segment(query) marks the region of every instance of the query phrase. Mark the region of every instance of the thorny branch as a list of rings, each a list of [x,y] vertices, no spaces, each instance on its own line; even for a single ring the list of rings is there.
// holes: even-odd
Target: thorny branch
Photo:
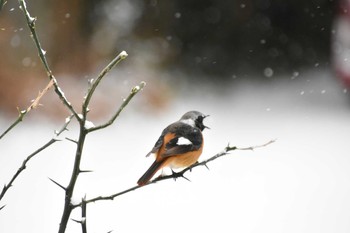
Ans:
[[[39,54],[39,57],[46,71],[49,80],[53,82],[54,88],[56,93],[59,97],[63,103],[70,111],[78,121],[82,121],[78,114],[75,110],[70,102],[68,101],[63,92],[60,88],[55,77],[54,76],[48,64],[46,57],[46,51],[42,49],[42,47],[38,36],[35,29],[36,18],[31,16],[27,8],[25,0],[19,0],[20,7],[23,11],[25,15],[28,26],[31,32],[31,35],[34,41]]]
[[[88,111],[88,106],[90,102],[94,92],[104,76],[121,61],[125,59],[128,55],[125,51],[123,51],[118,55],[101,71],[96,80],[91,80],[91,85],[89,89],[88,90],[87,94],[83,103],[82,110],[83,118],[87,119],[86,118],[86,115]]]
[[[227,155],[230,151],[237,150],[253,150],[258,148],[265,147],[275,142],[275,140],[270,140],[270,141],[264,144],[255,146],[248,147],[244,147],[240,148],[235,146],[232,147],[228,145],[224,149],[224,150],[209,158],[200,162],[198,162],[186,168],[181,171],[176,173],[174,171],[171,175],[161,176],[160,176],[152,180],[148,183],[147,184],[142,186],[138,186],[138,185],[117,193],[107,196],[99,196],[91,199],[85,200],[86,203],[90,203],[103,200],[112,200],[117,197],[127,193],[138,189],[154,183],[166,180],[171,179],[183,178],[188,180],[184,175],[186,172],[191,171],[196,167],[201,166],[207,166],[207,163],[211,162],[223,156]],[[72,206],[74,208],[78,207],[82,205],[82,203],[80,203]]]
[[[82,229],[82,233],[87,233],[87,215],[86,217],[87,213],[87,208],[86,197],[85,195],[83,199],[82,197],[82,203],[81,201],[82,205],[81,208],[82,213],[81,220],[71,219],[75,222],[81,224]]]
[[[70,201],[74,191],[76,182],[81,171],[80,167],[85,139],[88,133],[99,128],[103,128],[113,123],[115,119],[132,98],[134,96],[141,90],[144,84],[143,82],[140,86],[134,87],[126,102],[122,104],[120,110],[115,114],[110,122],[100,127],[95,128],[91,127],[91,123],[87,128],[87,121],[88,105],[97,86],[105,75],[122,60],[127,57],[127,53],[124,51],[121,53],[106,66],[99,75],[96,80],[91,82],[91,86],[88,91],[82,106],[82,115],[79,115],[75,110],[71,104],[66,98],[64,94],[61,90],[49,66],[45,54],[47,53],[42,49],[35,27],[36,18],[31,17],[29,12],[28,12],[25,0],[19,0],[21,8],[25,14],[26,20],[40,57],[46,71],[48,77],[53,83],[55,91],[63,103],[72,113],[79,123],[80,127],[79,137],[76,143],[77,145],[72,173],[68,186],[65,187],[50,179],[55,183],[65,190],[65,202],[60,224],[59,231],[61,233],[65,232],[66,227],[72,210],[71,202]]]
[[[0,135],[0,139],[1,139],[11,130],[19,123],[23,120],[24,116],[31,110],[36,108],[40,105],[40,101],[41,99],[53,85],[53,81],[51,79],[50,81],[43,91],[39,92],[38,96],[34,99],[29,107],[25,110],[19,111],[19,113],[18,117],[4,132]]]
[[[72,204],[71,205],[71,200],[79,174],[83,172],[80,168],[80,164],[81,162],[84,144],[87,134],[94,130],[106,127],[114,122],[116,118],[124,108],[137,93],[145,86],[145,82],[141,82],[140,86],[135,86],[131,91],[126,101],[124,101],[119,109],[111,121],[99,127],[95,127],[87,124],[86,115],[88,111],[88,104],[83,104],[83,112],[85,112],[85,117],[84,114],[79,123],[80,127],[79,138],[77,142],[77,147],[75,155],[75,159],[71,176],[68,186],[64,188],[65,192],[65,202],[60,224],[59,233],[64,233],[71,213],[74,208]],[[92,89],[87,94],[91,93]],[[105,68],[104,70],[110,71]]]
[[[61,129],[59,131],[55,131],[54,134],[55,134],[54,137],[27,157],[22,163],[22,164],[18,169],[11,179],[8,184],[4,185],[4,186],[0,195],[0,200],[2,199],[10,187],[12,187],[13,184],[16,179],[22,172],[22,171],[26,169],[26,166],[29,161],[36,155],[40,152],[47,148],[54,143],[60,140],[57,138],[61,135],[60,134],[67,130],[67,127],[71,121],[71,120],[73,116],[72,114],[71,116],[67,117],[65,122]],[[3,205],[0,209],[4,207]]]

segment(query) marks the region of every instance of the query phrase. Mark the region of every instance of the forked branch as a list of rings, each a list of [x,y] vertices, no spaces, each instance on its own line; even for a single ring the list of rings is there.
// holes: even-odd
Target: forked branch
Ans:
[[[109,121],[101,125],[95,127],[87,128],[88,132],[90,132],[108,127],[109,126],[113,123],[123,110],[128,104],[133,97],[141,90],[145,87],[146,83],[142,81],[138,86],[133,87],[131,91],[126,99],[123,99],[123,103],[121,104],[119,108]]]
[[[33,109],[37,108],[40,104],[40,101],[41,99],[53,85],[53,81],[51,80],[48,84],[43,90],[44,91],[39,92],[38,96],[34,99],[29,107],[25,110],[18,110],[19,114],[16,120],[0,135],[0,140],[19,123],[22,122],[23,119],[25,115]]]
[[[70,117],[66,118],[66,120],[64,124],[60,130],[54,132],[54,137],[42,146],[32,153],[23,161],[21,166],[17,169],[17,171],[13,176],[9,182],[8,184],[5,184],[0,195],[0,200],[2,199],[10,187],[12,187],[12,186],[14,182],[17,178],[26,168],[27,164],[31,159],[42,151],[47,148],[51,145],[60,140],[58,138],[66,129],[67,131],[67,127],[71,121],[71,120],[73,116],[72,114]]]

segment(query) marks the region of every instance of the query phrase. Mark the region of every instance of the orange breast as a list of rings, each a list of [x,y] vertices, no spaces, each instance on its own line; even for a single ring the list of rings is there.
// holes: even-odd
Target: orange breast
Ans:
[[[193,151],[183,154],[179,155],[176,155],[169,157],[167,161],[165,166],[168,166],[172,168],[179,168],[186,167],[190,166],[196,162],[200,156],[202,152],[202,147],[199,149],[201,150]]]

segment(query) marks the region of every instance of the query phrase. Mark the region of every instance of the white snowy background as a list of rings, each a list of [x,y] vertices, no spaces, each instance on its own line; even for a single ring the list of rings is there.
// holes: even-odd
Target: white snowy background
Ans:
[[[173,106],[162,113],[153,114],[130,105],[112,127],[87,136],[81,168],[95,171],[79,176],[73,201],[79,201],[85,194],[90,198],[101,195],[109,195],[132,187],[154,159],[145,157],[165,126],[181,117],[188,110],[198,110],[211,116],[204,122],[212,129],[204,131],[205,147],[201,160],[212,156],[223,149],[227,144],[243,147],[262,144],[272,139],[278,140],[269,146],[251,151],[234,151],[229,155],[208,164],[210,170],[200,167],[185,175],[192,181],[180,180],[170,180],[146,187],[119,197],[112,201],[101,201],[87,205],[87,220],[88,232],[183,232],[304,233],[350,232],[350,146],[350,117],[349,92],[342,87],[329,70],[315,69],[268,82],[250,81],[234,81],[224,88],[214,89],[210,86],[180,86],[181,92],[174,99]],[[64,185],[68,184],[73,162],[75,145],[65,140],[56,143],[35,157],[17,180],[1,202],[5,207],[0,213],[0,233],[31,232],[57,232],[63,207],[64,192],[47,178],[51,178]],[[24,121],[0,142],[0,184],[6,184],[25,158],[51,138],[54,130],[60,128],[60,122],[53,123],[44,117],[35,120],[29,119]],[[81,232],[80,225],[70,221],[66,232]],[[72,124],[65,136],[77,138],[77,128]],[[13,119],[1,117],[0,128],[4,129]],[[73,213],[72,218],[79,219],[81,213],[78,207]],[[142,92],[134,98],[143,99]]]

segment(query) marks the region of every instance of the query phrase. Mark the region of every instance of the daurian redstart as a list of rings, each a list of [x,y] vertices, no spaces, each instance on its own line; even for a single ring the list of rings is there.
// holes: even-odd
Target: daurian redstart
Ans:
[[[202,132],[207,127],[203,124],[203,120],[208,116],[196,111],[190,111],[183,115],[179,121],[173,123],[166,127],[150,152],[146,156],[153,154],[155,155],[155,161],[145,173],[137,182],[140,186],[147,184],[158,170],[167,166],[171,168],[181,168],[190,166],[196,162],[202,153],[204,142]]]

